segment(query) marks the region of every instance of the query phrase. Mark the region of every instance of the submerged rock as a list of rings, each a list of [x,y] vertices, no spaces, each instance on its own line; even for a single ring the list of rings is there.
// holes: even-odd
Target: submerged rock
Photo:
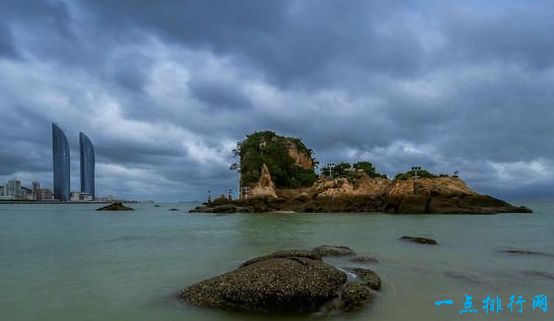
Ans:
[[[125,211],[134,210],[133,208],[123,205],[122,202],[117,201],[97,209],[97,211]]]
[[[242,263],[240,267],[244,267],[251,264],[269,259],[276,258],[305,258],[315,260],[321,260],[321,257],[315,253],[311,251],[299,250],[287,250],[281,251],[274,252],[270,254],[254,258]]]
[[[452,271],[447,271],[443,273],[446,277],[460,281],[470,284],[481,284],[485,282],[482,279],[475,275],[468,273],[464,272]]]
[[[554,280],[554,274],[549,272],[527,270],[522,272],[524,275],[532,277],[536,277],[549,280]]]
[[[438,242],[432,239],[429,238],[419,237],[403,236],[399,239],[402,240],[407,241],[415,243],[431,245],[437,245],[438,243]]]
[[[499,252],[511,255],[528,255],[537,256],[550,257],[554,257],[554,254],[537,251],[527,250],[512,249],[509,249],[505,250],[500,250]]]
[[[371,291],[368,287],[360,283],[348,283],[344,288],[341,294],[341,304],[338,305],[338,308],[346,312],[353,311],[359,309],[370,302],[375,298],[375,293]]]
[[[344,246],[321,245],[321,246],[314,248],[312,251],[318,255],[323,257],[328,256],[344,256],[355,255],[355,253],[351,248]]]
[[[377,263],[378,261],[378,259],[372,256],[357,256],[352,258],[348,261],[350,261],[354,263]]]
[[[186,302],[199,306],[249,312],[314,312],[322,310],[337,309],[347,311],[354,310],[372,301],[374,295],[367,284],[360,278],[361,282],[348,283],[347,275],[340,270],[322,261],[318,254],[311,251],[292,250],[275,252],[271,254],[254,258],[243,263],[238,269],[219,276],[202,281],[187,288],[179,293],[179,297]]]
[[[178,211],[180,210],[176,208],[173,208],[169,209],[169,211]]]
[[[371,270],[362,268],[345,268],[345,270],[354,273],[359,279],[360,283],[372,289],[377,291],[380,290],[381,286],[381,280],[377,273]]]

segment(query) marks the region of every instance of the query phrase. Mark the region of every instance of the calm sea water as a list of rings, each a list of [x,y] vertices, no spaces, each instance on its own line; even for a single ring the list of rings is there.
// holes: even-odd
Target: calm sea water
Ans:
[[[490,320],[554,320],[554,257],[526,256],[519,257],[498,253],[498,249],[513,248],[554,253],[554,202],[525,202],[534,210],[534,214],[508,214],[488,216],[450,215],[321,214],[247,214],[215,215],[186,213],[191,204],[137,205],[134,212],[95,212],[96,205],[0,205],[0,319],[12,321],[51,320],[55,321],[104,320],[122,321],[161,320],[291,320],[290,316],[247,315],[192,307],[175,300],[174,294],[184,287],[200,280],[231,270],[246,259],[284,249],[309,249],[322,244],[348,245],[361,254],[376,256],[380,262],[369,266],[381,275],[384,288],[372,306],[353,314],[300,316],[297,320]],[[481,300],[488,295],[502,297],[504,309],[499,315],[486,315],[481,309]],[[411,244],[396,240],[403,235],[434,237],[441,244],[436,247]],[[505,306],[511,294],[522,295],[526,299],[523,314],[510,313]],[[547,294],[551,302],[548,313],[531,310],[531,298],[538,294]],[[465,294],[472,294],[477,315],[460,315]],[[453,299],[455,305],[435,307],[434,301]],[[340,260],[333,263],[345,266],[355,265]],[[180,208],[178,212],[167,211],[173,207]]]

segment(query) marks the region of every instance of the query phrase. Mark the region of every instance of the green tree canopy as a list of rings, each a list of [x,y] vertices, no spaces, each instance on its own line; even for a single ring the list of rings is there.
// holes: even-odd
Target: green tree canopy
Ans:
[[[358,177],[360,172],[363,172],[371,178],[380,177],[386,178],[386,175],[378,173],[372,163],[367,161],[361,161],[354,164],[353,165],[347,162],[342,162],[334,165],[332,168],[328,165],[321,168],[321,174],[327,177],[333,176],[335,178],[340,177],[351,178]]]
[[[313,157],[313,152],[305,146],[300,139],[280,136],[271,131],[260,131],[247,136],[245,140],[237,143],[237,147],[233,151],[235,157],[239,158],[239,162],[231,165],[231,170],[236,170],[241,172],[241,185],[251,185],[257,182],[260,176],[262,167],[265,162],[269,170],[276,187],[282,188],[311,186],[315,181],[317,177],[313,167],[309,169],[298,166],[288,152],[289,145],[294,144],[300,153],[304,153],[310,157],[314,165],[318,163]]]
[[[399,173],[395,176],[394,180],[405,180],[413,178],[415,174],[415,170],[410,170],[404,173]],[[417,173],[418,177],[423,178],[435,178],[438,176],[424,169],[421,169],[417,171]]]

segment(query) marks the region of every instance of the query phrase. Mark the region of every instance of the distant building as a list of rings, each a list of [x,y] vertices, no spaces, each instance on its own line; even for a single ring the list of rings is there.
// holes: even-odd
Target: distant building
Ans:
[[[33,197],[34,199],[38,199],[38,195],[40,190],[41,189],[40,184],[38,181],[34,181],[33,183],[32,181],[32,188],[31,186]]]
[[[5,185],[0,185],[0,197],[5,196],[5,192],[6,188]]]
[[[92,201],[93,199],[92,195],[88,193],[76,192],[72,192],[71,195],[71,201]]]
[[[59,126],[53,123],[52,125],[53,169],[53,173],[54,197],[59,200],[64,201],[68,201],[70,198],[70,150],[67,138],[66,136]]]
[[[53,194],[51,190],[47,188],[42,188],[44,189],[40,189],[38,193],[37,200],[49,200],[53,199]]]
[[[21,186],[21,182],[18,180],[14,179],[7,182],[6,189],[5,195],[11,197],[16,198],[20,198],[22,195]]]
[[[20,196],[17,198],[22,199],[31,200],[35,199],[35,197],[31,188],[29,188],[22,186],[21,189]]]
[[[95,153],[93,145],[90,139],[85,134],[81,132],[79,136],[80,146],[80,173],[81,193],[88,194],[94,199],[95,195]]]

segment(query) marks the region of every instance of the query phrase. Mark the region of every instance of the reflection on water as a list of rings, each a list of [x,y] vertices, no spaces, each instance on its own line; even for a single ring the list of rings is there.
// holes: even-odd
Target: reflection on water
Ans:
[[[3,320],[233,320],[430,320],[487,320],[492,317],[481,313],[469,316],[459,314],[466,294],[471,294],[478,309],[487,295],[504,297],[506,304],[511,294],[530,297],[542,293],[554,300],[554,257],[542,255],[511,255],[500,251],[507,249],[527,250],[554,254],[554,203],[528,203],[537,213],[529,215],[515,214],[487,216],[441,215],[329,214],[235,214],[229,215],[187,214],[187,204],[173,204],[157,208],[152,205],[137,205],[134,213],[97,213],[94,205],[0,205],[0,309]],[[350,315],[264,316],[215,311],[191,307],[174,299],[175,292],[199,280],[231,270],[246,259],[284,249],[310,249],[321,244],[348,245],[362,255],[375,256],[379,263],[360,264],[337,258],[328,260],[339,267],[366,266],[377,271],[383,280],[383,289],[371,307]],[[503,311],[495,318],[505,320],[552,320],[554,316],[552,309],[547,313],[532,311],[529,305],[522,315]],[[403,235],[431,237],[439,242],[439,246],[427,246],[397,241]],[[434,301],[453,299],[454,305],[436,307]],[[167,211],[171,207],[180,208],[178,212]]]

